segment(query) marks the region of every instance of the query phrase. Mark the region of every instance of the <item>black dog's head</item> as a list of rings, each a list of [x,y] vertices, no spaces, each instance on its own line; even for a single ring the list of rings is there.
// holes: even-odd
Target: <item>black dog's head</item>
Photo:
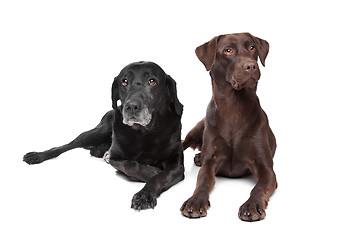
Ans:
[[[183,107],[177,97],[176,85],[175,81],[160,68],[157,64],[150,62],[136,62],[125,66],[114,80],[112,87],[112,106],[114,110],[119,109],[122,113],[123,119],[123,123],[130,126],[137,124],[136,126],[147,126],[153,118],[153,114],[161,114],[170,111],[179,116],[181,116]]]
[[[259,38],[255,37],[248,33],[239,33],[237,34],[230,34],[217,36],[208,42],[200,46],[196,50],[196,54],[201,62],[203,63],[208,71],[211,70],[211,74],[224,74],[219,78],[225,78],[227,82],[229,82],[234,89],[237,90],[247,87],[251,88],[256,87],[258,81],[260,77],[260,71],[257,62],[258,56],[263,66],[265,66],[265,60],[269,50],[269,46],[268,42]]]

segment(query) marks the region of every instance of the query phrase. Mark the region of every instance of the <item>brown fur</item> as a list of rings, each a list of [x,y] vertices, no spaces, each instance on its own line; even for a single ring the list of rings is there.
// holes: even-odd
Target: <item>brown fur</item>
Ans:
[[[210,205],[209,195],[215,183],[215,176],[236,177],[241,177],[252,174],[259,180],[251,192],[250,197],[239,209],[239,219],[247,221],[263,220],[270,195],[274,192],[277,186],[276,178],[273,168],[273,158],[276,147],[276,140],[269,126],[267,116],[261,107],[256,93],[257,83],[260,77],[260,73],[256,58],[260,57],[261,64],[265,65],[265,60],[269,50],[269,44],[264,40],[255,37],[248,33],[241,33],[216,36],[210,41],[196,48],[196,55],[210,73],[212,81],[213,96],[208,106],[206,116],[188,134],[183,142],[184,150],[189,147],[201,149],[201,153],[195,157],[195,163],[201,166],[198,176],[196,188],[192,197],[187,200],[181,208],[182,214],[187,217],[194,218],[206,216]]]

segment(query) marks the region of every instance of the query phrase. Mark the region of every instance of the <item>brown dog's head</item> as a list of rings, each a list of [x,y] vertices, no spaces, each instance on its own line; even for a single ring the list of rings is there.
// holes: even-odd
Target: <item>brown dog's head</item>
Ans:
[[[199,59],[205,66],[207,71],[211,70],[211,74],[215,79],[224,78],[229,82],[234,89],[238,90],[246,87],[251,88],[255,88],[260,77],[260,71],[257,62],[258,56],[263,66],[265,66],[265,60],[269,50],[269,46],[268,42],[259,38],[255,37],[248,33],[239,33],[237,34],[230,34],[217,36],[208,42],[196,48],[196,54]]]

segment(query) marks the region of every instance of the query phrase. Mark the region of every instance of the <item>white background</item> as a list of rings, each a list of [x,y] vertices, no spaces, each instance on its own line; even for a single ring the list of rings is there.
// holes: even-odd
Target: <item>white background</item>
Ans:
[[[151,239],[208,239],[263,238],[299,239],[358,238],[359,206],[359,104],[360,100],[359,87],[359,7],[356,1],[212,1],[127,1],[97,1],[14,1],[0,2],[0,89],[1,119],[0,202],[0,239],[110,239],[151,237]],[[156,62],[177,81],[179,99],[184,105],[182,137],[203,117],[211,95],[210,77],[194,53],[195,48],[218,34],[248,32],[270,42],[270,51],[257,89],[261,104],[267,114],[278,143],[278,147],[274,161],[279,186],[269,203],[266,220],[260,222],[250,223],[240,221],[237,216],[239,206],[246,201],[255,183],[254,179],[231,179],[219,178],[210,197],[211,205],[206,218],[190,220],[180,214],[179,207],[194,191],[198,168],[193,163],[194,152],[190,149],[185,152],[186,179],[161,195],[156,209],[137,212],[130,208],[131,196],[142,188],[144,184],[131,182],[116,174],[113,168],[82,149],[70,151],[53,160],[38,165],[30,166],[21,161],[27,151],[39,151],[67,143],[80,133],[95,126],[105,112],[111,108],[110,90],[113,79],[125,65],[134,61],[147,60]]]

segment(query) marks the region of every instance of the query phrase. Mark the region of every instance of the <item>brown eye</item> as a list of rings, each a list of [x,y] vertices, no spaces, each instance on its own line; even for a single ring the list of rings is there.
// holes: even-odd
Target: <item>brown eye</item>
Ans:
[[[224,52],[226,55],[231,55],[235,52],[230,48],[226,48]]]
[[[251,52],[255,52],[256,50],[255,46],[251,45],[249,49]]]
[[[154,86],[156,83],[157,82],[153,79],[150,79],[149,81],[149,85]]]
[[[128,80],[127,79],[123,79],[122,81],[122,85],[125,86],[129,85],[128,84]]]

